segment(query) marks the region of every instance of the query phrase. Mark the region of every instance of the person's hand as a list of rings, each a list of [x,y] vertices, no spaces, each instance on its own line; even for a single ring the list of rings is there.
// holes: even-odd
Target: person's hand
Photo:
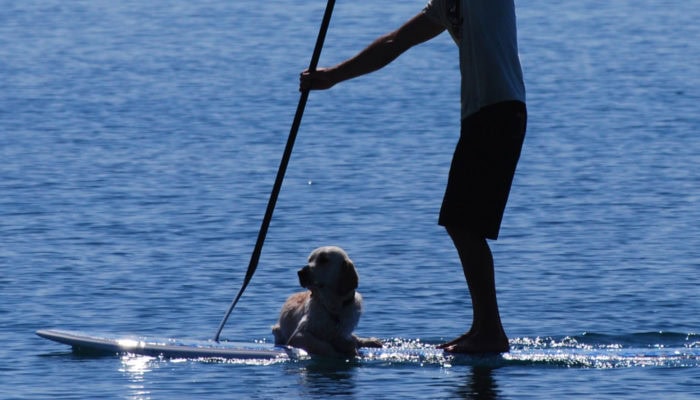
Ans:
[[[315,71],[304,70],[300,75],[300,84],[299,91],[308,90],[323,90],[328,89],[335,85],[331,75],[330,69],[326,68],[322,68]]]

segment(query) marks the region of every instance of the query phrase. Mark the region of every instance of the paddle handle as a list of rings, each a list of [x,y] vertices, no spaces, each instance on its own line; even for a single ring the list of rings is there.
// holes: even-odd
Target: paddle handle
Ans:
[[[308,89],[302,89],[297,108],[285,149],[280,164],[276,178],[268,203],[267,207],[243,283],[237,295],[232,302],[227,310],[225,315],[220,324],[213,340],[218,342],[223,328],[227,321],[229,316],[247,287],[257,267],[266,235],[268,230],[290,158],[301,121],[310,90]],[[327,30],[330,22],[335,0],[328,0],[327,4],[310,63],[309,70],[314,71],[317,67]]]

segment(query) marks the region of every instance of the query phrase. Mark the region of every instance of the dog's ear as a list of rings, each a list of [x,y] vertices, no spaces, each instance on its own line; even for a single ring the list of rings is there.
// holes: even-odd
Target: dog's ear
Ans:
[[[338,285],[338,294],[342,295],[346,294],[351,291],[357,289],[359,282],[359,277],[352,261],[348,260],[345,260],[342,266],[341,273],[341,278]]]

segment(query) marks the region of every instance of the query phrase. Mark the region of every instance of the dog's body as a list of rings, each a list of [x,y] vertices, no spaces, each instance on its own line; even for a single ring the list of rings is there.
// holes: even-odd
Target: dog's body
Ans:
[[[288,345],[304,349],[311,354],[327,356],[356,356],[358,347],[382,347],[381,341],[373,338],[366,339],[355,336],[353,332],[358,323],[362,310],[362,296],[356,291],[359,281],[358,274],[352,262],[344,251],[338,247],[326,246],[314,250],[309,257],[308,262],[298,273],[301,286],[305,287],[309,291],[296,293],[290,296],[282,307],[278,323],[272,329],[276,344]]]

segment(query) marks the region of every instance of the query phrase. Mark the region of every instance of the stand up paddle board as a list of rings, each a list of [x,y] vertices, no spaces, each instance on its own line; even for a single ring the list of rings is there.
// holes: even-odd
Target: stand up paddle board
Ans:
[[[359,352],[361,362],[378,362],[384,365],[407,364],[430,365],[477,365],[493,367],[512,365],[528,365],[597,368],[642,367],[652,366],[661,367],[700,367],[700,349],[697,335],[655,334],[650,340],[646,340],[647,334],[617,337],[602,335],[584,335],[576,337],[520,338],[511,341],[511,352],[498,355],[459,355],[446,353],[432,345],[418,340],[394,339],[385,343],[383,349],[361,348]],[[52,329],[35,332],[41,337],[71,346],[75,352],[112,355],[125,354],[144,355],[169,359],[221,359],[248,362],[283,362],[309,359],[308,354],[303,350],[286,346],[278,346],[268,343],[251,343],[224,341],[189,340],[147,337],[105,335]]]
[[[112,354],[127,353],[167,358],[180,358],[193,359],[204,358],[243,359],[247,360],[256,359],[266,360],[275,359],[301,359],[308,356],[303,350],[286,346],[277,346],[267,343],[222,342],[190,340],[184,340],[168,338],[155,338],[131,336],[121,337],[60,330],[37,330],[36,335],[60,343],[71,345],[74,351],[83,352]]]

